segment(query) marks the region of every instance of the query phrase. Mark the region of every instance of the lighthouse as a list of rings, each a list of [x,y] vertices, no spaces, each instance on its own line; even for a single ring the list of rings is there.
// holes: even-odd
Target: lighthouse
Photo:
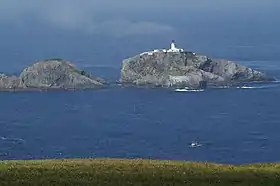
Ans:
[[[175,40],[172,40],[172,42],[170,46],[170,50],[169,48],[168,52],[182,52],[183,50],[184,49],[177,48],[175,42]]]
[[[172,50],[176,50],[177,48],[176,47],[175,40],[172,40],[171,46],[170,49]]]

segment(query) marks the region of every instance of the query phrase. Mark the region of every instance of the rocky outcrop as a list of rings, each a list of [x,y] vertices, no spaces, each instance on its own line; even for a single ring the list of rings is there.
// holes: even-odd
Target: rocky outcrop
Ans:
[[[20,73],[19,77],[14,76],[0,75],[0,89],[82,89],[97,88],[102,86],[105,82],[103,79],[94,77],[88,73],[84,71],[78,69],[72,64],[68,61],[59,59],[51,59],[49,60],[40,61],[31,66],[26,68]]]
[[[0,89],[14,89],[20,87],[20,81],[18,77],[14,76],[9,76],[4,74],[0,74]]]
[[[225,60],[215,60],[203,55],[198,55],[192,52],[177,52],[156,51],[152,52],[146,52],[124,60],[123,62],[120,81],[124,84],[160,86],[166,87],[175,86],[186,86],[190,88],[204,88],[208,85],[231,85],[235,83],[257,81],[271,81],[272,79],[267,77],[264,73],[256,71],[250,68]]]

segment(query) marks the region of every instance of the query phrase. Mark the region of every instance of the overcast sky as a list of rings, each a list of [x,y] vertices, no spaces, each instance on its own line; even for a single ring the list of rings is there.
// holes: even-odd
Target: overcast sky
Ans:
[[[171,39],[176,39],[184,47],[191,47],[195,50],[212,53],[217,56],[219,54],[210,47],[214,41],[218,52],[219,46],[225,48],[223,41],[231,37],[242,37],[247,38],[257,34],[270,34],[278,29],[271,26],[280,22],[279,13],[280,4],[279,0],[175,0],[169,1],[155,0],[44,0],[0,0],[0,47],[2,54],[16,61],[26,61],[53,55],[65,57],[75,60],[95,60],[102,61],[98,56],[103,56],[103,51],[108,48],[120,54],[118,58],[133,54],[140,50],[144,50],[158,46],[166,45]],[[120,41],[129,45],[129,49],[123,51],[118,47]],[[235,44],[233,38],[228,45]],[[256,39],[243,40],[248,43]],[[92,47],[93,54],[87,49]],[[15,52],[21,59],[14,57]],[[60,47],[61,43],[68,44]],[[106,60],[111,61],[112,56]],[[31,53],[34,49],[38,52]]]
[[[175,30],[174,25],[170,20],[181,22],[186,20],[188,16],[199,16],[203,17],[209,14],[213,16],[236,14],[250,14],[250,12],[257,12],[261,13],[277,7],[271,5],[280,4],[275,0],[228,0],[174,0],[170,1],[154,0],[119,0],[117,1],[109,0],[26,0],[22,1],[16,0],[1,0],[0,5],[0,19],[2,22],[16,24],[21,26],[28,21],[37,21],[46,24],[55,28],[59,28],[78,31],[90,34],[97,34],[101,33],[116,36],[167,33],[171,32]]]

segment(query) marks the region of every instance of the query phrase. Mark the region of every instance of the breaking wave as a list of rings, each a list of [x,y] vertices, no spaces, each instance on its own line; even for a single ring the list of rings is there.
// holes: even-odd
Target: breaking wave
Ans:
[[[20,138],[16,138],[6,137],[1,136],[0,139],[2,141],[6,141],[19,142],[25,142],[25,140]]]
[[[264,88],[266,87],[260,86],[242,86],[240,87],[235,87],[238,89],[257,89]]]
[[[272,88],[279,87],[280,85],[280,84],[271,84],[267,85],[251,85],[253,86],[246,85],[238,87],[235,88],[239,89],[263,89]]]
[[[236,86],[226,86],[212,87],[210,88],[221,89],[264,89],[273,88],[280,87],[280,81],[274,81],[274,82],[267,84],[251,84]]]
[[[205,90],[203,89],[175,89],[175,92],[202,92]]]

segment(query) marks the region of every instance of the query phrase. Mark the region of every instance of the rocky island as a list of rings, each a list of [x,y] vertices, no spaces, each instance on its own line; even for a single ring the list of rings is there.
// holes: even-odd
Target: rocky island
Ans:
[[[227,60],[220,60],[212,59],[204,55],[200,55],[193,52],[185,51],[182,49],[176,48],[174,40],[171,45],[170,49],[160,49],[148,52],[146,52],[124,60],[122,65],[120,83],[125,84],[143,86],[178,87],[186,87],[194,89],[204,88],[207,86],[233,86],[234,84],[246,82],[264,82],[273,81],[274,79],[269,77],[263,73]]]
[[[102,78],[94,77],[90,74],[84,71],[78,69],[70,62],[66,60],[60,59],[49,59],[47,60],[39,61],[31,66],[26,68],[21,72],[19,76],[9,76],[4,74],[0,74],[0,90],[31,90],[54,89],[88,89],[97,88],[102,86],[106,83]]]
[[[263,73],[227,60],[212,59],[207,56],[177,48],[173,40],[170,49],[160,49],[142,53],[132,57],[123,60],[120,81],[121,85],[151,86],[158,87],[174,87],[194,89],[201,89],[210,86],[232,86],[239,85],[246,82],[270,82],[276,80]],[[85,71],[77,69],[70,61],[59,59],[48,59],[39,61],[23,70],[19,76],[0,74],[0,91],[29,90],[54,90],[62,89],[67,90],[72,89],[91,89],[103,87],[108,83],[103,79],[96,77]]]

